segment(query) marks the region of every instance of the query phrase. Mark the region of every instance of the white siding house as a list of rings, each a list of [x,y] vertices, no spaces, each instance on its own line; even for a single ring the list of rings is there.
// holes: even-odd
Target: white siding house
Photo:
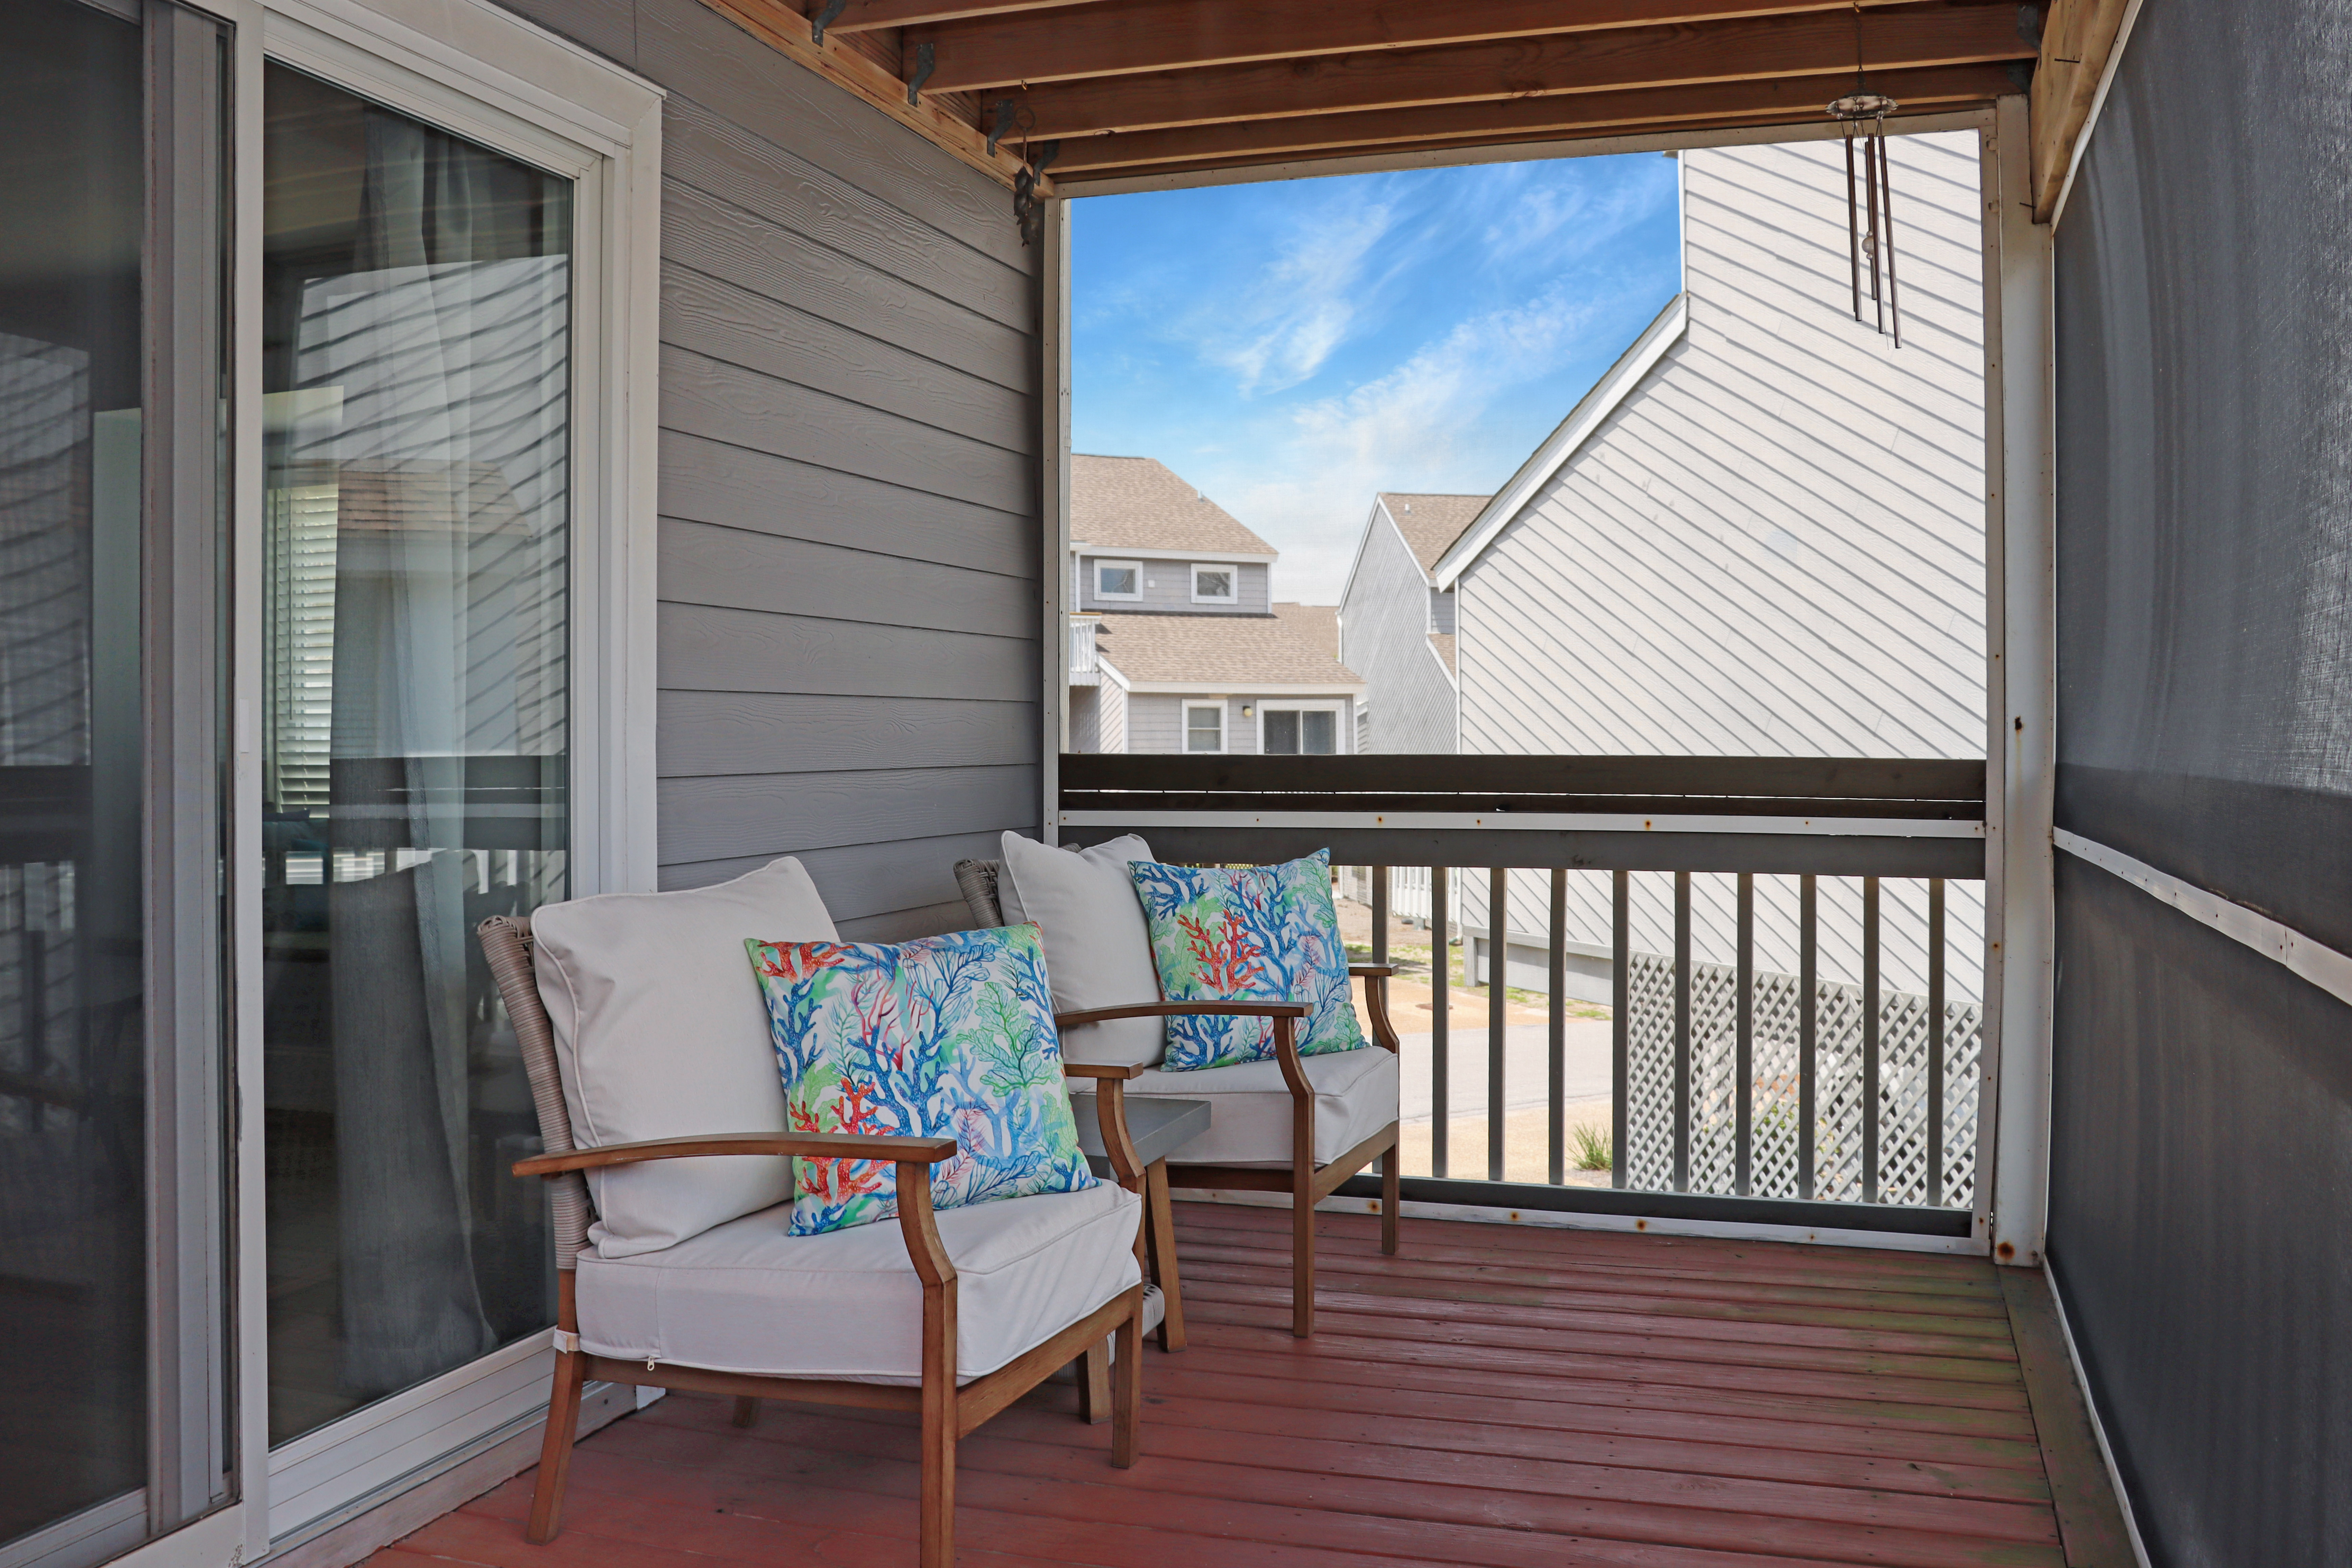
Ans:
[[[1366,680],[1364,751],[1383,752],[1448,753],[1456,750],[1455,594],[1452,586],[1439,586],[1433,573],[1437,562],[1486,504],[1486,496],[1383,493],[1376,496],[1340,600],[1340,658]]]
[[[1971,132],[1892,138],[1903,345],[1853,320],[1842,147],[1832,142],[1691,151],[1683,154],[1685,289],[1447,552],[1433,577],[1459,597],[1460,749],[1468,753],[1978,757],[1986,752],[1983,290],[1977,141]],[[1570,940],[1587,953],[1573,986],[1604,1000],[1611,918],[1607,876],[1570,875]],[[1885,983],[1895,990],[1924,988],[1925,885],[1887,884]],[[1758,878],[1758,965],[1793,973],[1796,963],[1795,879]],[[1824,978],[1858,976],[1859,884],[1822,880]],[[1547,893],[1533,874],[1513,885],[1514,984],[1540,983]],[[1694,942],[1701,958],[1732,957],[1732,879],[1695,878]],[[1949,889],[1954,994],[1967,994],[1981,942],[1981,883]],[[1636,876],[1632,941],[1636,951],[1671,952],[1671,877]],[[1464,921],[1481,933],[1486,922],[1483,879],[1471,879]]]

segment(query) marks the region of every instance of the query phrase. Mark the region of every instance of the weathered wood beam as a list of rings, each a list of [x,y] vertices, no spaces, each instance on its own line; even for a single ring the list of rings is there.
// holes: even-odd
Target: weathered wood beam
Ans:
[[[821,47],[813,40],[808,18],[782,0],[702,0],[705,4],[741,26],[755,38],[866,101],[975,169],[1011,187],[1023,163],[1009,147],[989,153],[985,133],[928,100],[909,106],[906,84],[881,66],[831,37]],[[1044,184],[1040,192],[1051,195],[1051,184]]]
[[[1084,179],[1166,165],[1286,160],[1307,155],[1368,152],[1393,144],[1433,145],[1441,142],[1627,133],[1630,127],[1657,129],[1683,122],[1826,124],[1825,104],[1851,88],[1851,72],[1676,88],[1566,95],[1412,109],[1297,117],[1077,139],[1066,142],[1054,171],[1072,189]],[[1881,73],[1872,84],[1899,100],[1906,111],[1984,103],[2016,89],[1999,65],[1965,65]]]
[[[2039,65],[2031,93],[2032,171],[2035,222],[2051,222],[2129,5],[2129,0],[2056,0],[2049,10],[2042,34]]]
[[[1046,84],[1022,92],[1033,137],[1040,140],[1272,118],[1581,92],[1655,89],[1793,75],[1823,75],[1853,68],[1857,21],[1850,12],[1755,18],[1696,26],[1647,26],[1551,37],[1355,54]],[[2035,50],[2017,31],[2015,5],[1930,4],[1866,12],[1861,17],[1864,59],[1874,71],[2032,58]]]
[[[1017,13],[1059,8],[1083,4],[1087,0],[848,0],[842,12],[828,26],[828,31],[850,33],[971,18],[1011,16]],[[806,0],[809,5],[822,4],[822,0]]]
[[[1857,0],[1241,0],[1212,5],[1197,0],[1117,0],[1049,11],[970,19],[912,30],[907,42],[930,42],[935,51],[934,85],[943,90],[991,88],[1084,78],[1646,26],[1702,23],[1753,16],[1832,11],[1850,17]],[[1874,8],[1907,0],[1859,0]]]

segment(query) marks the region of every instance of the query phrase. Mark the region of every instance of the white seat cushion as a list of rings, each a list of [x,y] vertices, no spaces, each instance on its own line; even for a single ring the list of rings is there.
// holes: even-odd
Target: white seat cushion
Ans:
[[[832,941],[837,933],[814,887],[799,862],[787,857],[724,884],[665,893],[604,895],[543,906],[532,915],[535,979],[552,1025],[562,1085],[575,1141],[582,1147],[724,1132],[780,1132],[786,1128],[784,1092],[763,998],[744,941]],[[717,1157],[649,1163],[589,1173],[598,1215],[591,1238],[606,1257],[655,1251],[792,1197],[788,1160]]]
[[[1162,999],[1149,930],[1128,868],[1129,862],[1152,858],[1147,841],[1133,834],[1075,852],[1047,846],[1007,830],[1002,837],[1004,868],[998,886],[1000,907],[1007,924],[1036,923],[1044,934],[1046,967],[1055,1011],[1066,1012],[1157,1002]],[[1144,1065],[1158,1062],[1165,1046],[1166,1023],[1157,1016],[1076,1026],[1060,1035],[1066,1060],[1112,1065]]]
[[[1268,1060],[1193,1071],[1148,1070],[1128,1083],[1128,1095],[1159,1095],[1207,1100],[1213,1109],[1210,1129],[1171,1157],[1172,1163],[1288,1166],[1291,1161],[1292,1099],[1277,1061]],[[1316,1091],[1315,1162],[1325,1164],[1400,1118],[1401,1074],[1397,1055],[1374,1045],[1350,1051],[1304,1057],[1301,1065]]]
[[[719,1226],[662,1251],[609,1258],[592,1250],[579,1258],[577,1301],[583,1347],[594,1354],[746,1373],[904,1384],[919,1384],[922,1289],[895,1220],[797,1238],[788,1234],[792,1210],[789,1203]],[[964,1383],[996,1370],[1140,1282],[1134,1249],[1142,1200],[1107,1182],[1078,1192],[995,1201],[936,1214],[937,1230],[958,1272],[958,1377]]]

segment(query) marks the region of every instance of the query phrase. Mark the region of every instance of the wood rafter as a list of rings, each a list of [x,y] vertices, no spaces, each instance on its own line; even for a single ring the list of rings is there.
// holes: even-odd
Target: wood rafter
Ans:
[[[1854,59],[1856,22],[1851,13],[1815,13],[1695,25],[1654,26],[1568,36],[1365,53],[1051,83],[1018,94],[1030,136],[1041,140],[1315,114],[1386,110],[1570,93],[1658,89],[1851,70]],[[2036,51],[2017,31],[2015,5],[1929,3],[1864,13],[1861,21],[1864,59],[1874,71],[2032,58]]]
[[[2031,102],[2032,152],[2032,171],[2036,223],[2051,221],[2127,10],[2129,0],[2057,0],[2049,9]]]
[[[853,33],[962,19],[1008,16],[1019,13],[1054,9],[1082,4],[1087,0],[849,0],[840,16],[830,25],[828,31]]]
[[[1013,15],[994,15],[910,29],[905,44],[933,44],[933,86],[941,90],[976,89],[1087,78],[1660,25],[1695,25],[1773,15],[1832,12],[1850,17],[1855,0],[1246,0],[1210,5],[1196,0],[1113,0]],[[1872,8],[1904,4],[1907,0],[1859,0]]]
[[[1347,155],[1392,147],[1421,149],[1454,142],[1486,143],[1586,135],[1615,135],[1682,127],[1696,129],[1820,119],[1823,104],[1850,88],[1851,72],[1711,84],[1658,91],[1650,89],[1226,123],[1079,139],[1066,143],[1055,167],[1068,194],[1078,194],[1085,181],[1172,169]],[[2001,66],[1970,65],[1884,73],[1873,82],[1913,111],[1985,102],[2014,88]]]

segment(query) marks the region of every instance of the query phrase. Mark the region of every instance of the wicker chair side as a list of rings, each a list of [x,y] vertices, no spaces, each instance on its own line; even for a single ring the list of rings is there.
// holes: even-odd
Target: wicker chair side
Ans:
[[[551,1020],[537,989],[532,963],[530,926],[527,917],[496,916],[478,926],[478,935],[512,1024],[530,1083],[545,1152],[568,1152],[575,1147],[562,1090]],[[575,1269],[578,1254],[586,1249],[593,1211],[583,1174],[572,1171],[549,1180],[556,1267],[563,1270]]]
[[[1000,928],[1004,924],[998,888],[1003,867],[1002,862],[974,858],[958,862],[954,868],[956,879],[975,921],[976,929]]]

